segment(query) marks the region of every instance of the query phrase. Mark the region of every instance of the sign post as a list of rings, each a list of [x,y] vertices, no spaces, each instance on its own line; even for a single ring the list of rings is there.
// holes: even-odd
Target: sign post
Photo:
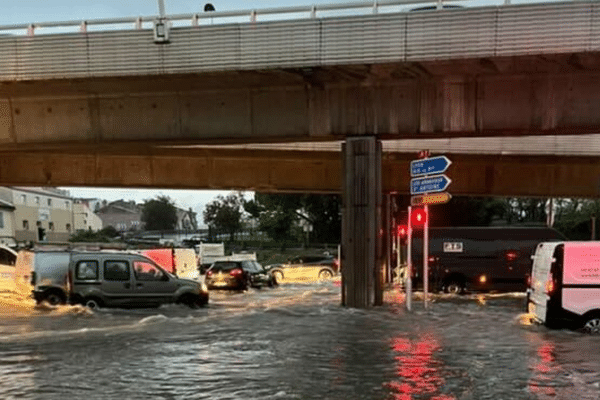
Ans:
[[[429,276],[429,205],[438,204],[445,204],[451,199],[451,195],[445,191],[452,181],[444,173],[452,163],[447,157],[443,156],[429,157],[429,151],[423,151],[419,153],[419,159],[411,161],[410,167],[411,179],[410,187],[411,199],[411,206],[423,206],[425,218],[423,226],[423,274],[424,306],[426,310],[429,306],[428,304]],[[409,207],[408,250],[408,265],[410,271],[411,263],[410,259],[411,255],[412,230],[411,215],[411,207]],[[407,307],[410,311],[410,300],[407,280]]]
[[[424,277],[423,275],[424,283],[424,308],[428,310],[428,291],[429,275],[428,277],[429,268],[428,264],[429,258],[429,244],[428,231],[429,223],[429,219],[427,216],[423,229],[424,229],[423,236],[423,263]],[[425,213],[428,217],[428,205],[424,206]]]
[[[412,309],[412,249],[411,251],[412,245],[412,215],[411,217],[412,208],[410,205],[408,208],[408,218],[407,241],[407,246],[406,279],[406,306],[409,313]]]

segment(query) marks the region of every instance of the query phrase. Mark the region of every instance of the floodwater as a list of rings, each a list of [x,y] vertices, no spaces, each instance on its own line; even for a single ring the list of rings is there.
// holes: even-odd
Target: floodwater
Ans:
[[[522,313],[524,298],[522,293],[456,296],[450,295],[433,296],[429,309],[425,310],[416,293],[412,314],[405,311],[403,294],[396,290],[386,291],[386,305],[370,310],[341,308],[339,281],[309,283],[287,283],[275,288],[252,289],[244,293],[212,292],[209,306],[198,310],[173,305],[141,310],[103,309],[93,312],[80,307],[35,308],[33,302],[23,295],[0,297],[0,399],[327,399],[440,400],[463,399],[600,399],[600,338],[566,330],[553,331],[530,323],[528,316]]]

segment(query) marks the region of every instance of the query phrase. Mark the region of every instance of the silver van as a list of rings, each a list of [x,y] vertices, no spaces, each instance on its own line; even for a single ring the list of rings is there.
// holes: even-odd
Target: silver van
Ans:
[[[90,308],[105,307],[153,307],[168,303],[182,303],[194,308],[207,304],[209,296],[206,287],[198,282],[180,278],[167,272],[147,257],[136,253],[116,251],[20,251],[17,261],[17,277],[22,282],[29,280],[33,288],[33,296],[37,302],[46,301],[51,304],[71,303],[85,305]]]
[[[527,311],[532,314],[535,320],[551,328],[568,328],[581,329],[589,333],[600,334],[600,242],[544,242],[537,246],[533,259],[532,272],[527,293]]]

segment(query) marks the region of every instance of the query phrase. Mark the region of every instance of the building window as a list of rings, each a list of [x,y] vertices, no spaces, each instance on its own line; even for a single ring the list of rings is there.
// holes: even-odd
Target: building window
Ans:
[[[68,209],[69,209],[70,204],[69,201],[66,201],[65,204],[65,208]]]
[[[25,230],[29,230],[29,224],[27,220],[23,220],[23,224],[22,222],[23,228]]]
[[[37,195],[35,198],[35,204],[38,205],[40,204],[40,199]]]
[[[4,228],[4,221],[3,212],[0,212],[0,229],[3,228]]]
[[[53,222],[49,222],[49,228],[52,232],[54,229],[54,224]]]
[[[70,234],[71,230],[71,224],[67,223],[66,225],[66,229],[68,233],[69,232]]]
[[[84,220],[83,222],[84,228],[87,224],[87,220]]]
[[[48,206],[52,206],[52,199],[49,198],[47,201]]]
[[[21,195],[21,202],[22,204],[26,204],[26,195],[22,194],[24,195]]]

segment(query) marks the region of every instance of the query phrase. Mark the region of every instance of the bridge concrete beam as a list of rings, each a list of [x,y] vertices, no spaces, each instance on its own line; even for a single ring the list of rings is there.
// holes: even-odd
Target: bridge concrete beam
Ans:
[[[157,149],[150,146],[98,148],[83,146],[72,150],[18,151],[0,152],[0,185],[124,187],[133,188],[153,187],[198,189],[249,190],[268,192],[295,192],[340,193],[343,173],[340,152],[254,150],[244,149]],[[453,163],[447,173],[453,181],[450,190],[453,195],[489,196],[580,197],[600,198],[600,157],[510,156],[447,154]],[[409,164],[415,155],[384,152],[382,156],[382,185],[384,192],[408,193],[409,185]]]
[[[84,80],[47,83],[54,90],[49,93],[42,82],[16,83],[12,85],[0,85],[0,150],[16,144],[80,143],[111,143],[121,141],[159,141],[203,143],[218,141],[249,143],[260,141],[327,140],[359,135],[374,135],[381,139],[402,138],[434,138],[598,133],[600,129],[600,71],[556,72],[524,74],[515,72],[480,76],[468,74],[422,76],[397,79],[382,73],[380,67],[355,77],[318,79],[321,83],[310,83],[308,78],[276,71],[265,73],[266,77],[250,79],[250,84],[234,88],[201,89],[202,74],[187,76],[188,86],[183,86],[184,77],[150,77],[144,80],[107,80],[105,89]]]

